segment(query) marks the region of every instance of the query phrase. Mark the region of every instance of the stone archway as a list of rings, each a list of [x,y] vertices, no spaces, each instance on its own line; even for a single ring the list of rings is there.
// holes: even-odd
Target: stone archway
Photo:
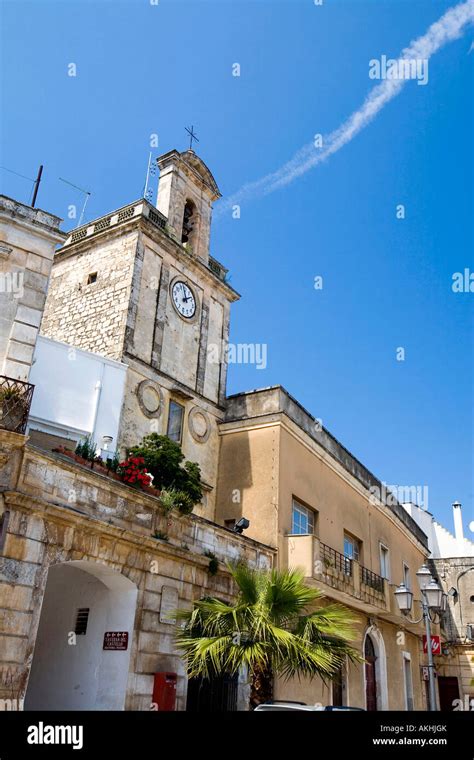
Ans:
[[[120,573],[103,564],[79,560],[54,565],[49,568],[25,701],[25,710],[124,710],[134,621],[138,591],[134,583]],[[103,650],[105,632],[128,632],[127,650]]]
[[[388,709],[387,668],[385,646],[383,637],[380,631],[375,625],[371,625],[366,631],[363,639],[362,654],[366,660],[363,670],[364,674],[364,691],[366,703],[366,710],[372,710],[382,711]]]

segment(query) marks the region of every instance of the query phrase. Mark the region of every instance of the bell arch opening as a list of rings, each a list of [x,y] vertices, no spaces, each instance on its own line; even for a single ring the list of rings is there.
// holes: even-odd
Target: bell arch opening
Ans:
[[[197,237],[198,219],[198,215],[196,205],[191,199],[187,199],[185,203],[183,214],[183,219],[181,237],[181,243],[189,245],[193,250],[195,247]]]

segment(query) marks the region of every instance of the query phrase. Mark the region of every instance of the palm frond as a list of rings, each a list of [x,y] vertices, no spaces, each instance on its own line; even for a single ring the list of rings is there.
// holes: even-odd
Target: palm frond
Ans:
[[[210,678],[214,675],[226,673],[235,674],[245,665],[251,676],[271,672],[284,678],[320,676],[324,680],[332,678],[348,658],[354,661],[362,659],[349,643],[355,638],[354,619],[345,607],[335,604],[324,604],[324,597],[318,589],[306,585],[302,571],[292,570],[263,572],[250,569],[239,564],[229,567],[238,589],[238,598],[233,605],[211,597],[195,602],[193,609],[177,613],[181,626],[177,632],[176,644],[186,661],[189,675]],[[314,609],[315,603],[322,605]]]

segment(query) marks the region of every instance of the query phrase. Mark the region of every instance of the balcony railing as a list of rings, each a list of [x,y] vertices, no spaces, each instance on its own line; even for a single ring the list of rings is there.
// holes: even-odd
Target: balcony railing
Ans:
[[[366,568],[362,566],[360,568],[360,581],[364,584],[381,593],[383,593],[384,589],[384,579],[380,576]]]
[[[0,429],[4,429],[16,433],[24,434],[26,430],[34,388],[32,384],[4,376],[0,376]]]
[[[320,557],[325,567],[333,567],[348,576],[352,576],[352,561],[336,550],[320,542]]]
[[[319,583],[336,591],[352,597],[357,604],[366,605],[389,611],[395,608],[391,601],[390,589],[388,583],[375,573],[360,565],[358,561],[347,557],[342,553],[320,541],[318,537],[311,534],[303,535],[288,535],[287,540],[289,567],[298,567],[303,569],[306,577],[312,577]]]
[[[209,268],[217,277],[223,281],[225,281],[228,270],[217,260],[210,256],[209,257],[209,265],[208,263]]]

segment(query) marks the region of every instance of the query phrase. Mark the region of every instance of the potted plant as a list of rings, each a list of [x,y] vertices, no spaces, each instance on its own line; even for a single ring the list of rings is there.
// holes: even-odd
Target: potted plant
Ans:
[[[59,453],[70,458],[75,460],[76,456],[74,451],[73,450],[61,445],[56,448],[53,448],[52,451],[56,453]]]
[[[75,449],[76,461],[83,464],[90,462],[91,470],[93,467],[94,461],[97,461],[97,443],[93,440],[91,435],[88,435],[85,439],[79,441]]]

